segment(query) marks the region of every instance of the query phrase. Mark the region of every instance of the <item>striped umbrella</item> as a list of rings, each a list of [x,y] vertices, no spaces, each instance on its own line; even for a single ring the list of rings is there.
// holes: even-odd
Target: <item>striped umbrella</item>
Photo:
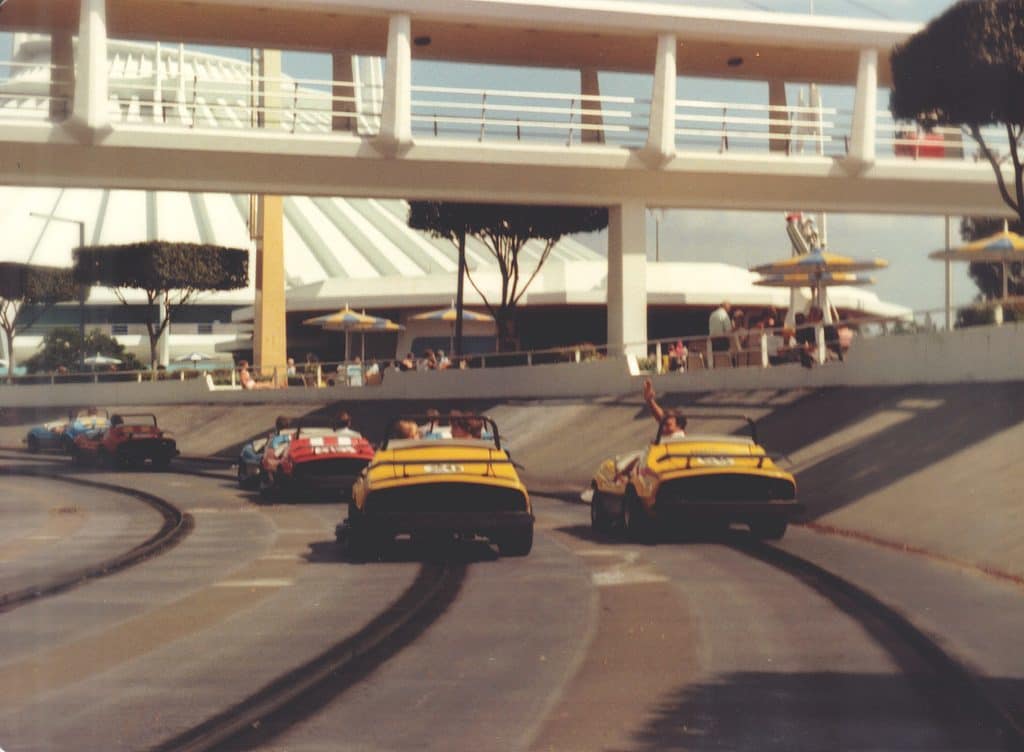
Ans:
[[[374,331],[398,331],[404,328],[388,319],[354,311],[347,305],[342,309],[336,312],[304,320],[302,324],[319,326],[326,331],[343,331],[345,335],[345,356],[348,360],[350,353],[350,335],[353,331],[362,333]],[[361,352],[365,359],[365,338],[363,338]]]
[[[411,316],[409,320],[426,321],[439,321],[451,323],[451,328],[449,353],[454,353],[455,324],[458,318],[458,312],[453,303],[450,307],[418,314]],[[463,322],[484,323],[494,322],[494,317],[486,313],[478,312],[463,308],[462,317]]]
[[[929,258],[941,260],[1001,263],[1003,281],[1002,300],[1008,299],[1008,283],[1007,264],[1015,262],[1024,262],[1024,237],[1008,230],[1004,222],[1004,229],[1000,232],[958,247],[935,251],[929,254]]]
[[[825,275],[841,273],[849,274],[853,272],[886,267],[889,263],[881,259],[858,259],[827,252],[819,247],[815,247],[809,253],[796,255],[780,261],[753,267],[749,270],[771,277],[783,277],[794,274],[806,277],[807,281],[800,284],[798,278],[791,284],[780,281],[774,285],[795,288],[808,286],[816,291],[819,305],[822,309],[825,322],[830,324],[832,320],[830,305],[828,305],[826,288],[830,285],[851,284],[867,284],[871,282],[848,282],[832,281]],[[793,306],[791,297],[791,316]]]
[[[851,272],[882,268],[888,266],[888,262],[881,259],[858,259],[827,252],[820,248],[814,248],[809,253],[795,256],[779,261],[754,267],[749,270],[767,275],[776,275],[802,272],[806,273]]]

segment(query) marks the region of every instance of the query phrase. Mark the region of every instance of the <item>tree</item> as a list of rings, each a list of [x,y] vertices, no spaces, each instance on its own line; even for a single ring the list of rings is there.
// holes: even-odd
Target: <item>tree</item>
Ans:
[[[120,301],[126,305],[125,288],[142,289],[150,306],[164,305],[164,316],[158,320],[148,319],[146,324],[149,337],[151,366],[156,370],[158,341],[172,319],[174,310],[188,303],[201,291],[238,289],[246,286],[248,279],[248,251],[211,245],[149,241],[135,244],[75,248],[75,277],[80,283],[111,287]]]
[[[892,52],[891,59],[893,82],[890,105],[893,116],[898,119],[912,119],[927,130],[942,125],[960,125],[968,130],[993,168],[1003,200],[1024,223],[1024,184],[1022,180],[1021,137],[1024,132],[1024,0],[961,0]],[[1003,158],[985,142],[980,127],[1001,123],[1006,129],[1014,181],[1012,194],[1003,173]]]
[[[72,371],[78,370],[83,358],[87,355],[98,354],[120,360],[122,370],[141,370],[142,364],[134,354],[126,352],[124,347],[115,338],[94,329],[86,334],[84,339],[77,328],[67,327],[56,327],[45,334],[39,351],[26,361],[26,367],[32,373],[57,371],[62,368]]]
[[[0,264],[0,325],[6,337],[9,377],[12,381],[16,364],[13,344],[18,323],[23,328],[28,328],[52,305],[60,301],[73,299],[78,291],[70,268],[35,266],[22,263],[4,262]],[[21,322],[17,322],[19,313],[23,313]]]
[[[449,239],[460,248],[460,278],[463,269],[469,282],[479,294],[496,322],[499,338],[499,348],[505,350],[514,343],[513,329],[516,307],[557,243],[564,235],[603,229],[608,225],[608,209],[589,207],[516,205],[446,202],[410,202],[409,227],[426,231],[435,236]],[[465,264],[464,255],[465,239],[467,235],[475,237],[483,243],[495,260],[501,280],[500,299],[492,301],[483,293]],[[544,246],[532,271],[521,269],[519,252],[530,239],[542,240]]]

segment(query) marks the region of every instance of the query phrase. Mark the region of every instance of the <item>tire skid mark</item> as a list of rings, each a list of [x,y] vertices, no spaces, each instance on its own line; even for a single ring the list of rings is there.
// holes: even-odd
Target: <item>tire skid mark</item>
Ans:
[[[414,582],[392,605],[360,630],[289,672],[275,679],[234,706],[188,730],[152,748],[153,752],[201,752],[212,750],[228,752],[255,748],[265,744],[297,723],[314,714],[400,651],[433,624],[454,601],[461,589],[467,569],[465,564],[423,564]]]
[[[161,497],[142,491],[119,485],[57,474],[43,470],[0,466],[0,476],[35,477],[73,485],[84,485],[138,499],[158,512],[164,521],[160,529],[144,541],[129,550],[92,565],[78,569],[15,591],[0,594],[0,613],[7,612],[43,597],[47,597],[62,593],[92,580],[111,575],[166,551],[180,543],[193,529],[194,521],[191,515],[182,511]]]
[[[868,630],[883,647],[887,646],[886,640],[863,618],[857,618],[856,611],[878,623],[910,648],[935,671],[945,692],[959,697],[982,720],[998,730],[1007,749],[1024,750],[1024,718],[984,685],[976,672],[950,654],[895,607],[889,605],[854,583],[805,558],[766,543],[752,542],[732,544],[732,548],[795,577],[830,600],[866,626]]]

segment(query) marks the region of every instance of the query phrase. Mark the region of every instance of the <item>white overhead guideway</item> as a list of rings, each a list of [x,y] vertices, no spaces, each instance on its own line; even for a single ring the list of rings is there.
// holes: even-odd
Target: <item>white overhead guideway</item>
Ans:
[[[643,207],[675,207],[997,215],[1006,213],[988,164],[966,161],[958,139],[958,159],[900,158],[901,130],[889,122],[881,131],[878,88],[888,86],[890,48],[921,28],[915,24],[601,0],[250,0],[51,0],[46,3],[7,3],[0,11],[0,30],[50,33],[59,41],[77,32],[77,81],[50,86],[45,117],[0,107],[0,184],[277,194],[581,204],[612,206],[610,234],[610,345],[645,341]],[[354,54],[385,56],[386,64],[375,128],[327,126],[323,132],[297,127],[316,115],[345,122],[335,97],[323,112],[300,111],[297,87],[294,110],[271,119],[278,127],[218,127],[216,101],[188,100],[189,82],[154,80],[152,93],[108,89],[107,37],[262,48],[321,50],[339,59]],[[584,86],[563,105],[534,106],[531,111],[547,113],[533,125],[549,138],[521,139],[521,104],[474,115],[431,116],[439,88],[412,86],[411,65],[419,59],[648,74],[651,88],[635,97],[603,97]],[[695,103],[679,88],[680,75],[768,82],[771,103]],[[854,94],[848,128],[835,125],[840,114],[786,105],[784,84],[812,82],[850,87]],[[53,45],[54,67],[66,58],[67,42]],[[451,121],[472,125],[471,132],[444,133]],[[68,117],[61,117],[56,98],[66,97]],[[802,150],[808,137],[820,148]],[[808,115],[819,130],[809,135]]]

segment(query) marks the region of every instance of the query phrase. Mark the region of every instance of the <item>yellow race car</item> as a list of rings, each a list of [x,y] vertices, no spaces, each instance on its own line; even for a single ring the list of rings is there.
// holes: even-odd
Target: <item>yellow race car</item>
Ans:
[[[434,417],[406,415],[392,421],[388,436],[401,438],[387,438],[353,486],[348,519],[336,528],[339,542],[346,541],[351,552],[362,558],[374,556],[397,536],[404,534],[433,541],[480,536],[495,544],[503,556],[524,556],[530,553],[533,544],[534,518],[529,496],[506,450],[502,448],[497,426],[488,416],[459,415]],[[420,432],[416,422],[434,421]]]
[[[789,522],[802,508],[796,498],[796,485],[794,476],[778,467],[758,443],[755,423],[745,416],[714,414],[713,418],[744,418],[750,427],[751,437],[732,435],[676,435],[662,438],[663,420],[653,442],[644,449],[605,460],[598,469],[591,483],[591,524],[594,531],[601,533],[619,530],[631,538],[646,538],[656,529],[725,527],[732,523],[747,524],[754,536],[764,539],[782,539]]]

